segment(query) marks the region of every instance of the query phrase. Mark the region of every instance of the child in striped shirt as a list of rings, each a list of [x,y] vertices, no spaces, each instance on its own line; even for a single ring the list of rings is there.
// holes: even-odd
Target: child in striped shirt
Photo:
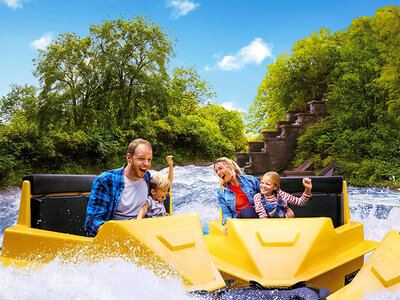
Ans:
[[[299,198],[285,192],[280,189],[280,177],[278,173],[274,172],[267,172],[262,177],[260,181],[260,187],[261,193],[256,194],[254,197],[254,201],[255,209],[260,218],[287,218],[294,217],[293,211],[289,208],[288,203],[300,206],[306,205],[311,196],[312,183],[310,178],[303,178],[303,185],[305,188],[303,195]]]

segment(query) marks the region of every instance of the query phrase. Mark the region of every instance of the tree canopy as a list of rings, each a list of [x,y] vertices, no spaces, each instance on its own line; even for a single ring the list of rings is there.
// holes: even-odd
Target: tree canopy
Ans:
[[[6,184],[13,173],[20,181],[20,174],[31,172],[52,172],[69,173],[96,172],[123,164],[127,146],[135,138],[147,138],[153,145],[155,163],[165,163],[166,154],[173,154],[176,162],[213,160],[220,156],[230,156],[247,148],[243,121],[239,112],[230,112],[211,102],[215,94],[207,82],[201,78],[194,67],[178,67],[169,71],[169,62],[174,56],[173,48],[176,41],[169,32],[152,22],[149,17],[138,16],[128,20],[123,19],[107,20],[97,25],[90,26],[88,36],[82,37],[75,33],[60,34],[45,50],[39,50],[39,55],[34,61],[34,74],[38,79],[41,86],[13,85],[10,92],[0,100],[0,176],[0,184]]]
[[[398,6],[385,6],[377,10],[374,16],[355,19],[348,28],[333,33],[323,28],[318,32],[313,32],[310,36],[295,43],[290,54],[286,52],[277,58],[276,62],[270,65],[247,117],[250,123],[249,130],[254,132],[274,126],[276,121],[284,120],[285,110],[305,110],[309,101],[327,99],[330,116],[307,130],[306,134],[299,139],[296,158],[298,163],[305,159],[312,158],[317,168],[321,168],[332,161],[336,160],[337,172],[346,176],[350,183],[358,185],[385,185],[400,186],[400,117],[400,62],[398,56],[400,45],[400,11]]]

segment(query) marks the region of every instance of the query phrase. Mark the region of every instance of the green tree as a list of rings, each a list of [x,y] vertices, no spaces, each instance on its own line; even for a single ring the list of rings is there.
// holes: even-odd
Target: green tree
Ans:
[[[242,118],[243,114],[236,110],[229,111],[222,107],[216,104],[211,104],[201,109],[200,114],[201,116],[210,121],[216,123],[220,130],[222,135],[227,138],[234,147],[234,152],[244,152],[247,148],[247,139],[244,132],[245,126]]]
[[[1,98],[0,103],[0,123],[6,124],[10,123],[15,115],[23,113],[29,120],[35,120],[38,118],[39,108],[39,104],[37,96],[37,88],[30,86],[26,85],[22,86],[16,85],[11,85],[11,91],[7,95]]]
[[[215,92],[211,92],[211,88],[205,80],[200,78],[195,68],[191,67],[185,68],[182,67],[173,69],[173,76],[169,85],[169,92],[172,100],[169,109],[170,113],[174,115],[186,115],[197,114],[200,108],[208,103],[211,98],[215,96]]]
[[[346,176],[350,183],[358,185],[399,185],[400,165],[399,155],[400,151],[400,125],[398,116],[395,112],[399,99],[400,86],[396,83],[398,60],[394,58],[396,52],[392,45],[400,45],[400,29],[394,25],[400,24],[399,8],[393,6],[389,7],[385,6],[377,11],[376,15],[371,18],[367,17],[355,19],[346,31],[340,32],[341,41],[335,66],[332,71],[332,80],[329,86],[328,99],[328,107],[331,117],[325,121],[322,127],[314,126],[310,128],[304,136],[299,139],[297,158],[313,157],[314,161],[319,161],[321,166],[324,160],[336,159],[338,172]]]
[[[303,110],[309,100],[327,98],[329,117],[309,128],[303,136],[299,138],[296,153],[296,163],[311,157],[316,169],[320,169],[335,159],[337,166],[336,171],[344,175],[350,183],[358,185],[399,185],[400,165],[399,155],[400,151],[400,63],[398,57],[398,50],[400,46],[400,11],[398,6],[384,6],[378,10],[374,16],[355,19],[349,27],[331,34],[324,29],[294,44],[291,54],[286,53],[279,56],[276,62],[268,66],[268,71],[259,88],[259,92],[248,116],[250,122],[249,131],[254,132],[263,128],[271,128],[277,121],[284,120],[284,111],[289,110]]]
[[[170,76],[168,69],[169,60],[174,56],[173,49],[174,40],[169,33],[146,17],[139,16],[129,20],[118,19],[91,26],[87,37],[81,37],[74,33],[61,34],[46,50],[41,50],[36,61],[34,74],[39,80],[40,88],[14,85],[10,93],[0,100],[0,185],[12,182],[19,182],[22,175],[30,172],[41,173],[94,173],[119,166],[125,162],[126,145],[134,139],[140,137],[149,140],[153,146],[155,163],[165,163],[165,155],[173,154],[177,163],[200,160],[210,161],[220,156],[232,156],[235,150],[242,149],[245,142],[243,121],[240,114],[216,108],[214,113],[204,114],[210,99],[215,95],[206,81],[202,79],[193,67],[175,67]]]
[[[99,25],[90,26],[90,35],[84,39],[75,34],[63,34],[45,50],[41,50],[35,62],[36,69],[34,74],[38,77],[42,88],[40,98],[45,104],[47,110],[56,109],[52,119],[46,122],[50,124],[58,124],[72,130],[81,129],[92,129],[100,126],[104,128],[129,127],[132,120],[146,111],[155,110],[159,107],[163,108],[167,97],[166,85],[168,81],[168,75],[166,69],[168,63],[173,54],[173,40],[168,38],[168,33],[145,17],[140,16],[128,21],[121,19],[106,21]]]
[[[265,128],[272,129],[277,121],[284,120],[286,110],[305,110],[309,101],[314,100],[320,100],[326,97],[330,80],[330,74],[336,60],[337,54],[337,43],[332,37],[329,30],[323,28],[318,32],[313,32],[310,36],[295,43],[290,54],[284,53],[279,56],[276,61],[268,66],[268,70],[263,80],[258,89],[258,93],[253,104],[249,109],[247,117],[249,123],[247,131],[256,134]]]

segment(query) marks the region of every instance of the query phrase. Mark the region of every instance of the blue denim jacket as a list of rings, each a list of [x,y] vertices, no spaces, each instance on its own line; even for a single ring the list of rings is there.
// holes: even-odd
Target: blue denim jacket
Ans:
[[[230,190],[228,183],[225,191],[220,187],[217,192],[218,197],[218,201],[220,205],[223,219],[222,225],[226,223],[227,219],[231,218],[235,218],[237,216],[236,207],[236,200],[234,192]],[[254,177],[249,175],[241,175],[237,174],[240,182],[240,187],[246,195],[251,205],[254,207],[254,201],[253,199],[254,195],[260,192],[260,184],[258,180]]]

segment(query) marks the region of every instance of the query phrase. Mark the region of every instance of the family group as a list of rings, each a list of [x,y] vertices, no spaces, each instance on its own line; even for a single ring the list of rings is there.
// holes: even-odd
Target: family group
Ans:
[[[151,143],[143,139],[136,139],[130,143],[126,154],[127,164],[120,168],[104,172],[96,178],[93,184],[87,208],[85,227],[89,236],[95,236],[105,222],[112,220],[122,220],[147,218],[151,217],[168,216],[163,202],[166,198],[173,179],[173,160],[171,155],[166,158],[169,166],[168,176],[157,174],[151,175],[149,171],[153,157]],[[311,196],[312,184],[311,179],[303,178],[304,194],[299,198],[280,190],[280,175],[275,172],[268,172],[261,177],[260,181],[255,177],[243,174],[237,164],[229,158],[221,157],[214,162],[214,171],[219,176],[220,186],[217,193],[219,205],[221,209],[224,228],[224,232],[227,233],[225,223],[230,218],[293,218],[294,214],[289,205],[290,204],[302,206],[308,203]]]

